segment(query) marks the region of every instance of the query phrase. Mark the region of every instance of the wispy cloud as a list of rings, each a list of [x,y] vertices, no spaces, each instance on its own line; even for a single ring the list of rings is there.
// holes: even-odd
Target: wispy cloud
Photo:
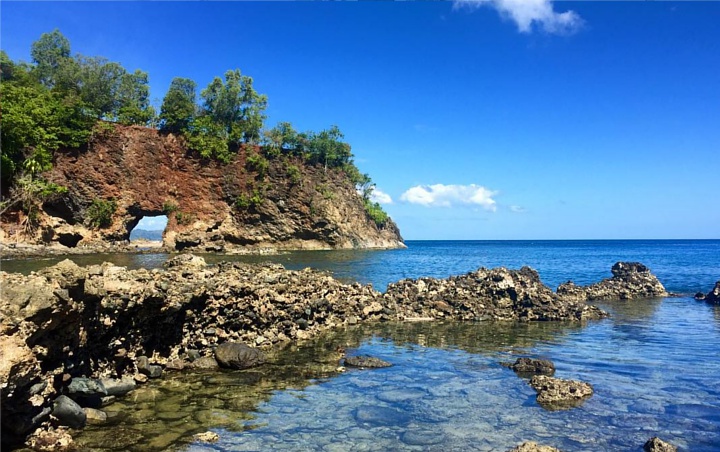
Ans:
[[[521,33],[532,33],[534,24],[546,32],[553,34],[572,34],[579,30],[584,24],[583,20],[575,11],[555,12],[552,0],[454,0],[454,8],[464,8],[477,9],[481,7],[489,6],[495,9],[504,17],[513,20]]]
[[[509,208],[512,212],[519,213],[527,212],[526,211],[526,209],[521,206],[516,205],[513,205],[509,206]]]
[[[376,188],[372,192],[370,196],[370,201],[382,204],[391,204],[393,203],[392,199],[390,195]]]
[[[498,193],[481,186],[473,184],[467,185],[453,185],[435,184],[433,185],[420,185],[412,187],[405,191],[400,197],[401,200],[409,203],[423,205],[429,207],[451,207],[456,205],[479,206],[487,210],[492,211],[496,211],[496,202],[492,197]]]

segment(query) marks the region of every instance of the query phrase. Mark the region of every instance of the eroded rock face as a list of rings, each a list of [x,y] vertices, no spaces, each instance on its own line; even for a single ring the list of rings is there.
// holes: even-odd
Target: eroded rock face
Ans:
[[[88,247],[99,249],[128,239],[130,232],[144,216],[168,215],[168,225],[162,239],[168,249],[213,252],[269,248],[282,249],[396,248],[404,246],[398,228],[391,220],[379,228],[366,213],[362,200],[346,175],[341,171],[310,166],[299,160],[271,159],[267,168],[260,173],[247,162],[248,156],[260,153],[260,148],[249,146],[240,149],[236,160],[226,165],[191,157],[180,138],[143,127],[114,125],[114,131],[93,139],[88,150],[57,151],[53,168],[44,177],[67,188],[67,193],[57,200],[45,205],[37,234],[29,238],[19,233],[18,220],[5,217],[0,229],[0,242],[13,243],[19,242],[54,244],[74,250]],[[87,211],[95,200],[112,200],[117,204],[109,227],[98,229],[89,226]]]
[[[650,271],[645,265],[635,262],[617,262],[611,269],[613,276],[600,282],[586,286],[578,286],[570,281],[559,286],[556,293],[567,299],[580,301],[605,300],[623,300],[649,298],[665,297],[669,295],[660,281]]]
[[[577,406],[593,394],[593,387],[588,383],[572,380],[567,380],[541,375],[531,377],[530,384],[537,392],[537,402],[545,408],[554,410],[571,408]]]
[[[545,320],[584,320],[601,318],[607,315],[597,307],[585,305],[584,300],[578,301],[559,296],[541,282],[537,272],[527,266],[519,270],[510,270],[503,268],[487,269],[483,268],[461,276],[454,276],[444,279],[429,278],[407,279],[389,285],[385,297],[390,306],[396,306],[399,316],[406,319],[421,318],[448,318],[466,320],[518,320],[522,321]]]

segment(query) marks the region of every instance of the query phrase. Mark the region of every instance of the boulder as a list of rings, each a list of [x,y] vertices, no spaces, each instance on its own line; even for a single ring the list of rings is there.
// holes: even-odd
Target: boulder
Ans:
[[[664,441],[657,437],[653,437],[646,442],[643,447],[643,452],[675,452],[678,450],[677,447],[670,444]]]
[[[113,379],[109,378],[101,379],[100,381],[104,387],[107,392],[107,395],[114,396],[122,396],[128,393],[136,388],[137,386],[136,382],[130,377],[125,377],[121,379]]]
[[[527,358],[518,358],[514,363],[507,366],[521,376],[542,375],[552,376],[555,372],[555,366],[551,361],[547,360]]]
[[[87,397],[94,396],[101,397],[109,394],[102,381],[83,377],[74,377],[71,381],[67,388],[67,393],[71,395],[73,398],[80,397]]]
[[[161,366],[157,365],[153,365],[149,363],[149,358],[145,356],[139,356],[136,363],[137,368],[140,373],[149,377],[150,378],[158,378],[162,376],[163,370]]]
[[[64,425],[72,428],[79,429],[84,427],[87,419],[86,414],[82,407],[65,395],[61,395],[54,401],[52,415],[57,418],[61,425]]]
[[[190,367],[194,369],[215,369],[219,367],[217,360],[212,356],[206,356],[195,359],[191,364]]]
[[[361,368],[366,369],[379,368],[383,368],[392,366],[392,364],[381,359],[365,355],[360,356],[356,356],[346,357],[344,361],[345,366],[350,367]]]
[[[245,344],[236,342],[226,342],[219,345],[215,350],[215,357],[219,365],[222,367],[233,369],[244,369],[260,365],[265,362],[265,358],[262,352]]]
[[[537,402],[546,409],[565,409],[577,406],[585,399],[593,395],[593,387],[588,383],[572,380],[565,380],[543,375],[536,375],[531,378],[530,384],[537,392]]]

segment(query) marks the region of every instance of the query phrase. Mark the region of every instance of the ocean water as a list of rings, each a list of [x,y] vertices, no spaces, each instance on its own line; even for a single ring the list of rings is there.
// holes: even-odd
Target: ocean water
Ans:
[[[443,277],[484,267],[531,265],[551,288],[569,279],[583,285],[610,276],[610,267],[618,260],[639,261],[649,266],[676,298],[600,303],[613,317],[583,325],[560,322],[522,324],[453,322],[395,323],[360,325],[332,332],[315,340],[272,352],[267,365],[245,371],[190,372],[167,374],[107,408],[112,425],[87,427],[76,439],[85,450],[139,450],[234,451],[296,450],[321,451],[453,450],[504,451],[528,439],[569,451],[639,451],[646,440],[657,435],[687,451],[720,451],[720,308],[691,298],[696,291],[708,292],[720,277],[720,241],[525,241],[409,242],[407,250],[303,252],[257,257],[232,257],[236,260],[281,262],[288,268],[315,267],[333,272],[337,278],[370,283],[382,291],[388,283],[403,278],[427,276]],[[535,402],[535,393],[527,381],[500,364],[522,356],[551,359],[557,367],[556,377],[591,382],[596,393],[577,408],[549,412]],[[374,370],[339,370],[340,348],[348,354],[368,354],[393,363],[392,367]],[[124,266],[158,266],[168,257],[164,255],[122,256]],[[14,267],[28,272],[53,261],[3,261],[3,271]],[[193,434],[207,431],[218,433],[219,441],[211,445],[192,440]],[[80,263],[114,259],[114,255],[79,257]],[[221,257],[207,255],[209,263]]]

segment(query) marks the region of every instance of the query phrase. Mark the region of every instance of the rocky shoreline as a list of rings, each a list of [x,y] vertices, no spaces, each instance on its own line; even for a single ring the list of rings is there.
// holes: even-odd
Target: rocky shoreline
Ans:
[[[253,265],[227,262],[210,267],[198,256],[180,255],[170,259],[162,270],[132,270],[108,264],[80,267],[68,260],[30,275],[0,273],[3,294],[0,306],[0,349],[2,353],[2,444],[10,448],[23,443],[36,428],[76,426],[89,422],[106,397],[118,397],[150,378],[161,377],[165,371],[218,366],[220,344],[237,344],[227,363],[241,355],[257,364],[263,360],[253,350],[309,339],[335,327],[361,322],[430,319],[476,320],[559,320],[582,321],[605,317],[606,313],[584,302],[588,297],[555,293],[542,283],[534,270],[485,269],[444,279],[423,278],[390,284],[385,295],[360,284],[343,284],[327,274],[313,270],[291,271],[275,264]],[[666,293],[657,279],[637,264],[621,264],[623,270],[606,283],[605,295],[616,290],[618,300]]]

